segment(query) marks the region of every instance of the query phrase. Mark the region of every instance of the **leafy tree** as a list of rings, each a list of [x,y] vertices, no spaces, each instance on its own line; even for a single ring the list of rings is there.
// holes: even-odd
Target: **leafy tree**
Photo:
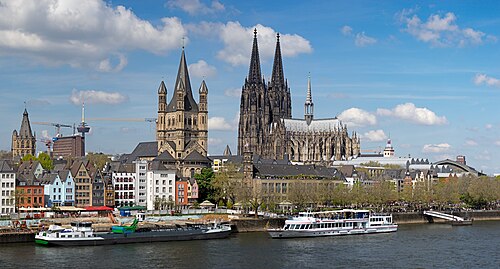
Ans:
[[[200,174],[195,174],[194,177],[195,178],[198,185],[199,191],[198,196],[198,200],[200,203],[206,200],[210,200],[215,203],[214,194],[214,189],[212,185],[212,182],[215,176],[213,171],[212,168],[203,168]]]
[[[213,196],[214,200],[219,201],[223,200],[227,204],[230,200],[234,205],[236,197],[236,189],[237,183],[243,179],[243,173],[240,172],[237,166],[231,164],[227,164],[222,170],[215,174],[213,179],[211,183],[213,190]]]
[[[39,154],[37,158],[41,165],[44,169],[49,171],[53,169],[54,167],[53,162],[49,154],[43,152]]]
[[[111,159],[105,154],[101,152],[102,153],[96,153],[90,152],[86,156],[90,163],[94,165],[98,170],[102,170],[106,164],[107,163],[111,162]]]
[[[26,154],[28,155],[22,156],[24,157],[20,160],[24,161],[22,162],[27,161],[34,161],[38,159],[34,156],[30,154]]]

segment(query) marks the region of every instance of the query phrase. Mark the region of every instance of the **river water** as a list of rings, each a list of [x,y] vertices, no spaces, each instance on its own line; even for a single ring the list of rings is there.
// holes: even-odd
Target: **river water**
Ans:
[[[500,221],[479,221],[470,226],[454,227],[444,224],[420,224],[400,225],[397,233],[299,239],[270,239],[266,233],[256,233],[234,234],[229,239],[198,241],[87,247],[49,248],[32,244],[20,244],[0,245],[0,268],[125,268],[129,269],[142,268],[500,268]]]

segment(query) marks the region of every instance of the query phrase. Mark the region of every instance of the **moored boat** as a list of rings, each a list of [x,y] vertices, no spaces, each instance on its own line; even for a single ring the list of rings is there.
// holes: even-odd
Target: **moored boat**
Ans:
[[[105,245],[135,243],[175,241],[215,239],[227,238],[231,232],[231,226],[224,224],[198,225],[187,227],[166,228],[156,229],[141,229],[136,230],[137,225],[135,221],[132,226],[122,226],[125,228],[119,228],[120,226],[113,227],[113,232],[107,232],[103,233],[95,232],[92,228],[92,223],[86,222],[76,222],[71,224],[71,228],[66,228],[55,225],[51,225],[48,230],[39,232],[35,236],[35,243],[48,246],[84,246]]]
[[[343,210],[316,212],[300,212],[299,216],[285,221],[284,227],[277,229],[269,229],[267,230],[272,238],[286,238],[309,237],[317,237],[343,235],[364,234],[394,232],[397,231],[398,225],[393,222],[392,215],[388,214],[371,213],[369,210],[358,210],[344,209]]]

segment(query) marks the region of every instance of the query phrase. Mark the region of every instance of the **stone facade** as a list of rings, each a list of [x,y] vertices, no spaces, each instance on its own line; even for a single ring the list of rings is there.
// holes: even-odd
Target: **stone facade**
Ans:
[[[257,32],[255,29],[249,74],[242,89],[238,138],[238,154],[242,155],[246,145],[248,150],[265,158],[276,159],[284,159],[287,155],[292,162],[307,164],[321,164],[330,165],[333,160],[339,160],[348,159],[359,154],[360,146],[360,139],[354,132],[350,138],[346,127],[337,117],[326,119],[314,119],[314,108],[310,77],[308,83],[307,96],[304,107],[304,119],[292,119],[290,90],[287,81],[284,76],[279,37],[278,33],[271,81],[267,84],[261,74],[257,37]]]
[[[29,154],[35,156],[36,144],[36,137],[33,133],[31,129],[30,123],[27,110],[25,108],[23,115],[23,117],[20,129],[18,133],[17,130],[14,130],[12,136],[12,143],[11,147],[13,159],[20,159],[25,156]]]
[[[167,89],[163,80],[160,84],[158,91],[158,114],[156,138],[158,145],[158,156],[162,155],[166,158],[174,161],[177,168],[185,178],[192,176],[193,172],[200,172],[201,168],[209,165],[209,161],[206,157],[207,153],[208,127],[208,88],[203,80],[199,89],[199,104],[194,100],[184,50],[183,48],[174,90],[172,96],[171,101],[167,103]]]

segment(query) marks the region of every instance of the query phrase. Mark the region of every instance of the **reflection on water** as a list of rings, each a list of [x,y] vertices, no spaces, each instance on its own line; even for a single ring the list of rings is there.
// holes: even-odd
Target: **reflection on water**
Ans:
[[[266,233],[235,234],[228,239],[203,241],[173,242],[89,247],[51,248],[36,246],[32,244],[20,244],[0,245],[0,268],[18,268],[22,266],[26,268],[66,268],[70,267],[77,268],[321,268],[497,268],[500,264],[500,256],[497,251],[500,246],[500,222],[496,221],[475,222],[473,226],[454,227],[443,224],[429,224],[401,225],[397,233],[333,237],[271,240]]]

